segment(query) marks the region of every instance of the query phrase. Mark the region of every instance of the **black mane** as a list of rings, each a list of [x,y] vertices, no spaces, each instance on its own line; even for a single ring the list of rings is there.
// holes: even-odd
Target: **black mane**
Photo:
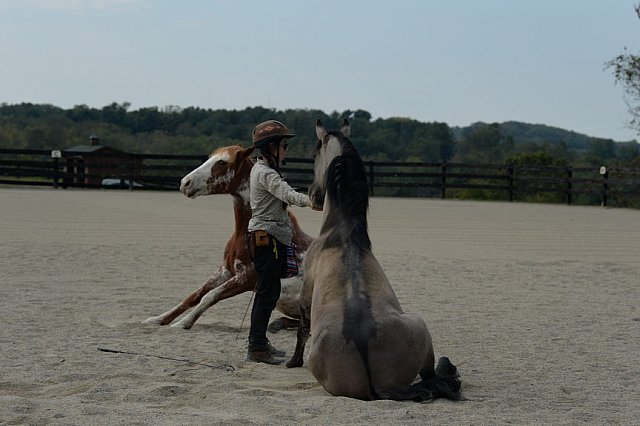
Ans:
[[[359,154],[349,139],[345,137],[339,132],[329,132],[339,138],[343,148],[343,154],[333,159],[326,172],[326,195],[329,199],[332,211],[329,215],[324,226],[334,227],[335,231],[326,243],[330,245],[339,245],[343,241],[348,240],[352,242],[361,250],[367,250],[371,248],[371,243],[368,233],[367,215],[368,207],[369,188],[364,164]]]

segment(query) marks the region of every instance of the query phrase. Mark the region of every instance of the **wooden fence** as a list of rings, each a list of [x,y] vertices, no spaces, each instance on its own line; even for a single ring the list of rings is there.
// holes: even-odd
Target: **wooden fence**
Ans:
[[[521,201],[563,202],[569,204],[593,204],[640,207],[640,169],[609,167],[546,167],[486,164],[391,162],[365,161],[371,194],[385,196],[414,196],[448,198],[465,198]],[[207,156],[165,155],[79,153],[60,151],[21,149],[0,149],[0,185],[32,185],[60,187],[111,188],[177,190],[182,177],[206,160]],[[304,191],[312,181],[312,159],[290,158],[283,168],[291,185]]]

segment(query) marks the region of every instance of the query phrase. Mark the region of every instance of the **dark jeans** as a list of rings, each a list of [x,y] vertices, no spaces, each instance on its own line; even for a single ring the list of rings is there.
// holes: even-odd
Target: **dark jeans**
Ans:
[[[257,282],[254,302],[251,314],[251,323],[249,335],[249,348],[253,350],[265,349],[268,342],[266,335],[268,325],[271,314],[275,307],[280,295],[281,287],[281,283],[280,279],[283,268],[286,261],[285,246],[276,239],[269,235],[269,246],[256,247],[254,261],[257,277]]]

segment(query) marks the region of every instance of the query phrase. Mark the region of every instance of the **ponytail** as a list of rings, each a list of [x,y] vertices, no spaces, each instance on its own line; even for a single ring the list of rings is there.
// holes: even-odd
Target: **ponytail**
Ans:
[[[281,140],[279,139],[272,142],[262,146],[259,149],[260,156],[264,159],[271,168],[277,171],[280,176],[282,177],[280,170],[279,147]],[[271,151],[271,150],[272,145],[277,147],[275,157]]]
[[[281,178],[283,177],[281,171],[280,172],[279,146],[282,140],[283,139],[278,139],[259,148],[259,154],[262,159],[266,161],[269,166],[276,171]],[[282,207],[285,211],[288,207],[288,204],[283,201],[282,203]],[[271,147],[276,145],[276,154],[274,157]]]

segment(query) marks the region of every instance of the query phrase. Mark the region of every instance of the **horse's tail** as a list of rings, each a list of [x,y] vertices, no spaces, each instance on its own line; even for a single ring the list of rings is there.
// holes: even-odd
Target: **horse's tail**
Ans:
[[[445,398],[451,400],[458,400],[462,399],[460,394],[461,384],[456,366],[446,357],[441,357],[435,370],[435,376],[424,378],[419,382],[412,385],[407,390],[385,392],[383,391],[377,391],[378,396],[384,399],[399,400],[410,400],[418,402],[428,402],[440,398]]]

